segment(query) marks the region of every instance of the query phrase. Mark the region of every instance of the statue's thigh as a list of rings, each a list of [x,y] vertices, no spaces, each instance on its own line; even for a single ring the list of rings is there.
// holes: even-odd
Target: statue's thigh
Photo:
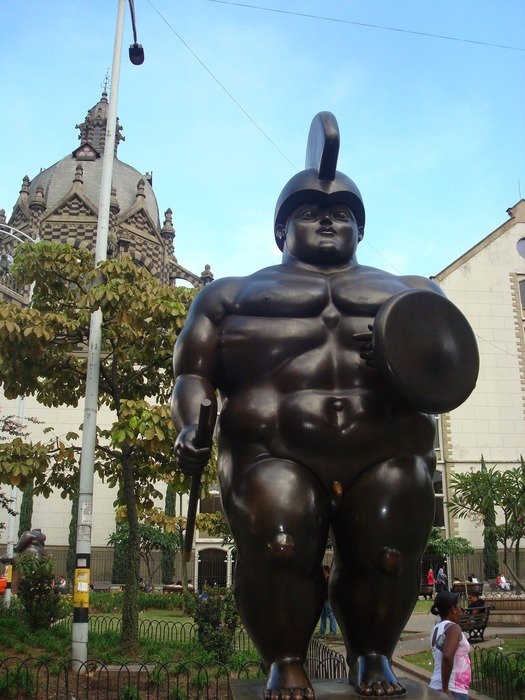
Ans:
[[[328,498],[319,481],[310,471],[293,462],[269,457],[248,465],[235,473],[227,488],[223,490],[223,502],[236,542],[239,556],[252,558],[259,557],[275,559],[295,559],[299,551],[303,561],[313,562],[322,558],[328,531]]]
[[[384,550],[393,548],[412,558],[424,549],[434,517],[434,494],[430,469],[426,461],[418,456],[411,455],[392,459],[374,466],[362,475],[343,495],[333,521],[333,527],[337,550],[349,568],[369,566],[384,556]]]

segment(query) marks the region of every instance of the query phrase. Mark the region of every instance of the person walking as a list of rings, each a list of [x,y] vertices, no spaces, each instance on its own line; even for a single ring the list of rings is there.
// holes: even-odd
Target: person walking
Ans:
[[[435,624],[430,634],[430,641],[434,662],[434,668],[430,683],[430,688],[440,690],[448,696],[460,700],[468,700],[468,693],[471,680],[470,645],[458,624],[462,611],[459,602],[459,594],[446,591],[442,591],[437,594],[431,610],[432,614],[440,616],[441,620]]]
[[[329,630],[331,636],[337,634],[336,620],[333,612],[331,606],[328,595],[328,583],[330,572],[330,568],[324,564],[323,568],[326,584],[326,597],[320,619],[320,636],[324,635],[326,631],[327,619],[329,622]]]
[[[444,591],[448,589],[447,582],[448,578],[445,572],[444,565],[441,565],[437,572],[435,588],[437,593]]]

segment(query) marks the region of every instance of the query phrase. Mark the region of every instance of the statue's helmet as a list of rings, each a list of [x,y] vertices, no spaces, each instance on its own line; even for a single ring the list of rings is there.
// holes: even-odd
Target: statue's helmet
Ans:
[[[294,210],[303,203],[322,204],[343,203],[349,206],[355,217],[359,227],[365,227],[365,211],[361,195],[357,186],[348,176],[336,169],[340,142],[339,129],[335,116],[329,112],[320,112],[313,119],[310,128],[306,153],[305,170],[298,173],[289,180],[281,192],[276,205],[274,221],[274,230],[277,246],[283,251],[284,239],[278,234],[278,230],[285,225],[287,219]]]

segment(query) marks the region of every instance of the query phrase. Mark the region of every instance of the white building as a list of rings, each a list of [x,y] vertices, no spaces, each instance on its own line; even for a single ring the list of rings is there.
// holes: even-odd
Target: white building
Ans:
[[[502,469],[519,466],[521,454],[525,456],[525,245],[525,200],[521,200],[508,210],[509,219],[433,278],[468,319],[476,335],[480,356],[480,371],[476,388],[467,401],[453,412],[441,416],[441,467],[445,476],[445,484],[453,473],[478,469],[482,454],[488,466],[497,465]],[[475,548],[482,548],[482,532],[470,521],[449,519],[449,534],[466,537]]]

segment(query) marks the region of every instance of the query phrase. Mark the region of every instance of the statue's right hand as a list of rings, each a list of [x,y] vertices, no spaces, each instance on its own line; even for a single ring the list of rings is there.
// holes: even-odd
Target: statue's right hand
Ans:
[[[202,473],[211,455],[211,447],[195,447],[195,438],[197,427],[196,425],[190,425],[181,429],[175,443],[175,451],[181,471],[188,476],[193,476]]]

